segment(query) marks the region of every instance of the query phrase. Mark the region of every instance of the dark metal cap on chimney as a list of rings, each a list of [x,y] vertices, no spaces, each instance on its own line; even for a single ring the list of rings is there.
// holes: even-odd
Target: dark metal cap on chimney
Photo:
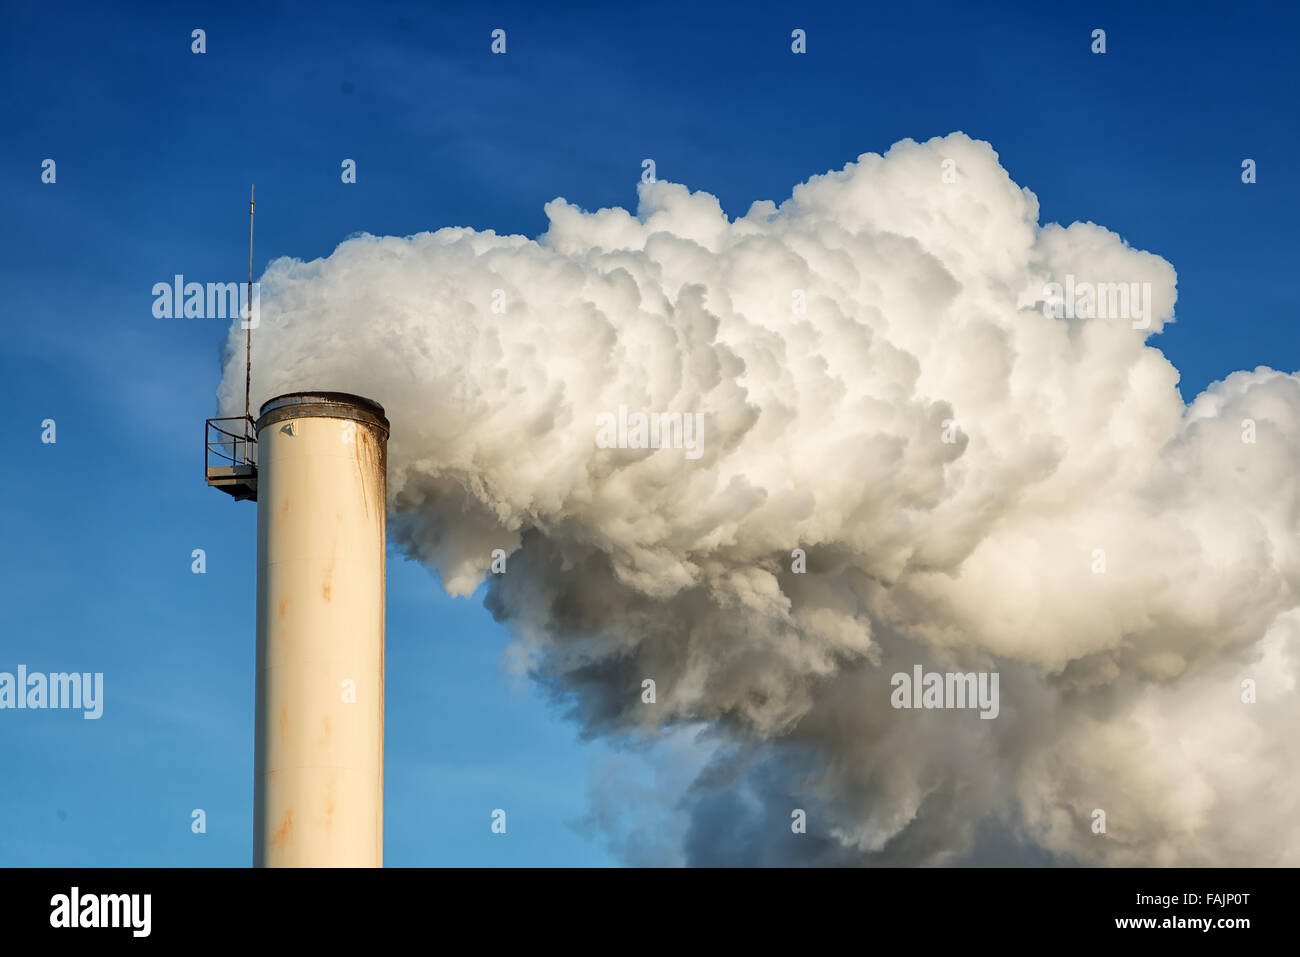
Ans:
[[[259,434],[266,426],[289,419],[309,417],[321,417],[349,419],[368,424],[382,430],[386,438],[389,433],[390,425],[382,405],[372,400],[349,393],[322,391],[300,391],[277,396],[262,404],[255,428]]]

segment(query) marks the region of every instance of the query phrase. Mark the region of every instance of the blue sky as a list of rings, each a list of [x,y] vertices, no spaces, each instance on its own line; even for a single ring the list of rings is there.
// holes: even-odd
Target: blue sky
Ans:
[[[654,157],[658,176],[716,194],[731,215],[869,151],[959,130],[991,142],[1014,180],[1038,194],[1043,221],[1093,220],[1169,260],[1179,272],[1177,322],[1154,341],[1181,371],[1185,399],[1237,368],[1300,368],[1292,323],[1298,207],[1294,10],[1244,4],[988,5],[651,4],[574,4],[541,18],[528,4],[177,4],[111,10],[97,4],[8,3],[0,36],[0,166],[3,350],[0,354],[4,559],[0,669],[104,671],[106,708],[99,722],[68,712],[0,712],[0,865],[247,865],[251,856],[255,510],[205,487],[199,468],[203,419],[214,412],[225,323],[154,319],[151,286],[175,275],[237,279],[246,268],[247,186],[258,184],[256,270],[282,254],[312,260],[357,231],[403,235],[454,224],[536,235],[546,227],[542,204],[559,195],[586,208],[633,204],[643,157]],[[613,761],[611,745],[580,741],[577,728],[503,664],[508,635],[475,600],[449,600],[423,567],[392,560],[388,579],[386,864],[609,865],[619,861],[581,822],[589,783]],[[489,813],[500,806],[511,814],[507,838],[491,835]],[[490,31],[507,29],[508,55],[489,54]],[[358,161],[357,184],[339,182],[342,158]],[[790,53],[790,31],[807,30],[808,54]],[[1106,29],[1108,53],[1090,54],[1090,32]],[[207,550],[207,574],[191,574],[191,549]],[[208,833],[190,833],[191,809],[207,811]],[[207,30],[207,54],[190,53],[192,29]],[[1258,184],[1240,182],[1242,159],[1258,162]],[[57,421],[57,444],[41,444],[41,420]],[[41,183],[43,159],[57,161],[57,183]]]

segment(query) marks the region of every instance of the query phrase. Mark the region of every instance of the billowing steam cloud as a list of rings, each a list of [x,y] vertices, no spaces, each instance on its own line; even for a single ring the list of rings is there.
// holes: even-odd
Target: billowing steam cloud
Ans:
[[[1012,182],[989,145],[957,133],[921,144],[910,141],[799,185],[780,207],[763,200],[732,222],[710,195],[665,182],[641,186],[637,214],[617,208],[588,213],[558,198],[547,206],[550,228],[536,240],[452,227],[407,238],[353,237],[322,261],[275,260],[263,277],[263,314],[255,336],[254,401],[305,387],[351,391],[381,400],[391,417],[390,500],[393,539],[463,596],[487,578],[493,549],[509,552],[506,575],[491,576],[488,607],[513,628],[525,667],[567,702],[589,733],[651,738],[671,729],[710,728],[713,756],[663,809],[668,858],[693,862],[949,863],[1014,860],[1124,864],[1300,864],[1300,652],[1300,378],[1264,368],[1234,373],[1185,406],[1176,388],[1179,373],[1147,339],[1172,319],[1176,279],[1172,265],[1092,223],[1039,226],[1036,196]],[[891,675],[924,670],[996,672],[1002,677],[996,720],[969,710],[898,710],[891,706]],[[602,448],[597,421],[624,413],[700,413],[699,457],[678,448]],[[1085,284],[1138,284],[1128,305],[1078,302],[1048,313]],[[242,408],[243,334],[234,330],[221,400],[228,411]],[[609,836],[633,858],[666,860],[642,833]],[[807,811],[808,834],[791,834],[793,809]],[[610,831],[621,825],[598,805],[592,817]],[[642,703],[645,678],[656,681],[657,703]]]

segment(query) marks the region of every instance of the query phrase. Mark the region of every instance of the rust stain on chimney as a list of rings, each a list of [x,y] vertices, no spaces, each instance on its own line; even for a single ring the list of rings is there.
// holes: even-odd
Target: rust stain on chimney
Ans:
[[[386,465],[381,443],[370,426],[359,423],[355,448],[356,463],[361,481],[362,501],[366,516],[383,514],[385,508],[383,471]],[[377,475],[379,480],[373,481]]]
[[[333,825],[336,806],[335,793],[335,785],[332,781],[327,788],[327,802],[325,812],[325,826],[326,830],[330,830]]]
[[[292,833],[293,825],[293,812],[291,808],[286,811],[279,827],[274,833],[271,838],[270,843],[272,847],[278,850],[284,850],[288,843]]]

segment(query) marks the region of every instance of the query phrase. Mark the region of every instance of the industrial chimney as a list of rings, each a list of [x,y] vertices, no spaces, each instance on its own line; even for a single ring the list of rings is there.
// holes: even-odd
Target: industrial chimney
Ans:
[[[381,405],[359,396],[332,392],[296,392],[275,397],[262,405],[259,417],[208,420],[207,482],[239,498],[258,502],[256,718],[253,857],[255,866],[382,867],[383,827],[384,644],[386,453],[389,425]]]

